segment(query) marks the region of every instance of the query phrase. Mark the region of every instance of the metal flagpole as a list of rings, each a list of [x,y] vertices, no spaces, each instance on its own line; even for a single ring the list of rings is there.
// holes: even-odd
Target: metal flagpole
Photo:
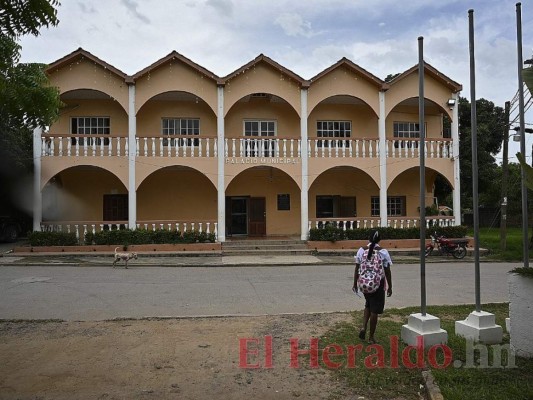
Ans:
[[[419,53],[419,64],[418,68],[419,82],[419,120],[420,142],[419,152],[420,160],[420,267],[421,289],[421,313],[424,317],[426,314],[426,283],[425,258],[426,226],[425,203],[425,192],[426,188],[425,181],[425,124],[424,115],[425,111],[424,106],[425,101],[424,94],[424,69],[423,46],[423,37],[418,37]]]
[[[474,10],[470,9],[468,12],[469,16],[469,39],[470,61],[470,73],[471,129],[472,157],[473,204],[474,235],[475,275],[475,289],[476,311],[481,312],[480,289],[480,271],[479,248],[479,230],[478,187],[478,171],[477,148],[477,112],[475,86],[475,67],[474,44]]]
[[[526,153],[525,140],[524,96],[522,72],[523,66],[522,43],[521,3],[516,3],[517,33],[518,73],[519,96],[520,142],[520,151],[524,158]],[[528,228],[528,218],[527,195],[526,178],[524,168],[521,168],[521,182],[522,204],[523,255],[523,259],[524,267],[529,267]]]

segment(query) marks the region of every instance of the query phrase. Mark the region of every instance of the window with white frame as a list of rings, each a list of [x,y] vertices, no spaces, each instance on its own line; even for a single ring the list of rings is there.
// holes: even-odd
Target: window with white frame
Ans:
[[[272,138],[276,136],[277,125],[275,120],[245,120],[243,127],[243,134],[245,138],[245,146],[244,150],[247,157],[271,157],[275,155],[276,145],[273,140],[265,140],[260,138]]]
[[[317,137],[324,139],[332,139],[347,138],[351,137],[351,121],[317,121]],[[334,140],[329,140],[327,141],[319,141],[318,144],[319,147],[336,147],[338,142]],[[343,144],[348,145],[348,143],[341,141],[338,146],[342,146]]]
[[[81,117],[71,117],[71,134],[80,135],[110,135],[110,117],[79,116]],[[71,141],[74,146],[77,143],[84,146],[84,142],[91,146],[94,143],[98,145],[102,144],[102,139],[92,137],[84,140],[84,138],[72,138]],[[109,144],[109,138],[104,138],[103,142],[104,146]]]
[[[401,122],[395,121],[393,124],[393,135],[395,139],[406,139],[404,140],[394,142],[397,149],[398,147],[405,148],[403,147],[412,148],[418,148],[419,143],[418,140],[420,137],[420,124],[416,122]]]
[[[161,128],[162,135],[164,136],[163,143],[164,146],[199,146],[199,139],[195,138],[183,138],[178,136],[198,136],[200,133],[200,119],[196,118],[163,118]]]
[[[406,196],[387,196],[387,215],[392,217],[397,216],[406,216]],[[380,200],[379,196],[371,196],[371,216],[380,216]]]

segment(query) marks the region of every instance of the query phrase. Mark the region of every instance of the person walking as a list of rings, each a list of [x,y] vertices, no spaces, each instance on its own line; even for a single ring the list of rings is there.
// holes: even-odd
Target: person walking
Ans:
[[[392,296],[392,280],[391,269],[392,261],[389,252],[379,246],[380,238],[379,231],[374,230],[370,233],[368,245],[359,249],[355,257],[354,282],[352,290],[357,294],[363,292],[365,299],[365,306],[362,326],[358,336],[361,340],[365,340],[368,324],[370,321],[370,327],[368,339],[369,343],[376,343],[375,335],[378,319],[378,315],[383,313],[385,302],[385,291],[388,297]]]

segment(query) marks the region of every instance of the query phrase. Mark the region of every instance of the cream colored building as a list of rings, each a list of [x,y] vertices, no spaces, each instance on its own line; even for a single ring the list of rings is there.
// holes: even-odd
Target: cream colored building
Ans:
[[[51,84],[59,88],[64,107],[57,122],[45,133],[35,131],[34,138],[36,179],[34,228],[84,232],[123,226],[134,228],[215,231],[220,242],[231,236],[296,236],[306,239],[310,228],[333,222],[342,227],[415,226],[419,223],[419,163],[418,66],[409,69],[388,84],[345,58],[308,81],[262,54],[230,75],[221,78],[174,51],[131,77],[81,48],[49,65],[47,71]],[[426,205],[432,204],[434,183],[438,174],[445,178],[454,191],[454,217],[433,217],[448,225],[459,224],[458,96],[461,86],[426,63],[424,75],[425,99]],[[447,133],[442,122],[445,116],[451,120],[451,129]]]

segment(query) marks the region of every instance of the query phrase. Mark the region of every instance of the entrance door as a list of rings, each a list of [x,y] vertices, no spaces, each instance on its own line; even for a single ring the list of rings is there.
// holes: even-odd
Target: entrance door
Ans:
[[[249,229],[249,236],[266,236],[266,200],[263,196],[259,198],[250,198],[250,206]]]
[[[248,235],[248,197],[228,197],[226,200],[226,207],[227,231],[228,235]]]

